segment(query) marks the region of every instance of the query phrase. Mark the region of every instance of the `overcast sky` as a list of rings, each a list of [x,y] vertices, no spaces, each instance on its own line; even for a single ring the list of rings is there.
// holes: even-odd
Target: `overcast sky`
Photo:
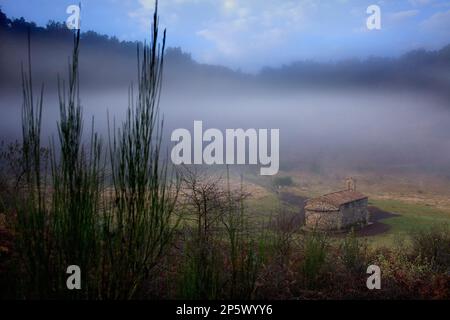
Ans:
[[[296,60],[310,59],[319,61],[338,60],[351,57],[384,56],[395,56],[416,48],[436,49],[450,43],[450,1],[440,0],[263,0],[160,0],[160,12],[161,24],[168,29],[168,45],[180,46],[200,62],[225,65],[237,69],[254,72],[264,65],[276,66]],[[66,9],[68,5],[82,3],[82,30],[91,30],[115,36],[122,40],[142,40],[148,37],[154,0],[0,0],[1,9],[10,17],[23,17],[44,26],[48,20],[65,21],[68,16]],[[381,30],[369,31],[366,27],[367,7],[373,3],[381,7]]]

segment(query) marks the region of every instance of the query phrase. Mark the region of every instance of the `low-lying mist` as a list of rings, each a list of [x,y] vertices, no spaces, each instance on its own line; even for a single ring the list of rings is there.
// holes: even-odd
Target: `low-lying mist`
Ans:
[[[168,142],[172,130],[179,128],[193,129],[193,120],[202,120],[204,128],[235,129],[261,128],[280,129],[280,169],[299,168],[316,171],[328,168],[372,169],[404,169],[441,171],[450,169],[450,83],[445,71],[450,64],[450,45],[435,52],[417,51],[406,54],[398,59],[372,58],[365,61],[353,61],[330,63],[299,62],[273,69],[266,68],[256,75],[245,74],[224,67],[199,64],[179,48],[168,48],[165,57],[164,77],[160,108],[165,121],[165,141]],[[21,62],[27,60],[27,27],[31,30],[33,76],[36,94],[41,83],[45,84],[42,140],[45,145],[56,132],[58,115],[57,76],[62,80],[67,78],[67,64],[73,43],[72,34],[63,24],[54,23],[43,29],[20,19],[0,26],[0,107],[1,113],[0,124],[2,139],[8,141],[21,138]],[[95,116],[95,128],[107,139],[107,111],[112,124],[122,122],[128,103],[128,85],[137,78],[136,43],[126,43],[91,32],[82,34],[80,52],[80,78],[81,100],[84,110],[84,129],[86,140],[91,126],[91,118]]]
[[[193,120],[202,120],[204,128],[233,129],[237,128],[280,129],[280,164],[282,169],[299,167],[312,170],[319,170],[324,168],[381,169],[386,168],[440,170],[448,169],[450,162],[450,113],[447,100],[423,93],[363,90],[316,89],[289,91],[253,89],[246,92],[232,91],[225,87],[218,95],[213,92],[191,92],[184,94],[182,88],[178,94],[173,88],[162,92],[160,108],[165,124],[165,142],[175,128],[184,128],[193,131]],[[88,91],[81,93],[85,121],[84,130],[87,140],[93,116],[95,120],[95,128],[107,139],[108,112],[111,125],[122,121],[128,101],[127,89],[119,90]],[[20,112],[21,100],[19,95],[1,95],[2,116],[0,123],[4,139],[9,140],[20,138]],[[47,94],[44,99],[43,131],[44,143],[49,135],[56,135],[56,123],[58,116],[58,101],[55,95]]]

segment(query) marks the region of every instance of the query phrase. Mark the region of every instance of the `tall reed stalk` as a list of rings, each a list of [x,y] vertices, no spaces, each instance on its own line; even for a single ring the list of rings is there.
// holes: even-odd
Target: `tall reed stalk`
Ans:
[[[17,205],[17,222],[16,229],[19,254],[24,263],[20,266],[25,276],[19,281],[20,291],[19,295],[39,295],[48,291],[48,282],[50,251],[48,237],[48,227],[46,223],[46,209],[44,179],[42,174],[41,143],[41,127],[44,85],[42,84],[39,94],[36,98],[33,91],[31,52],[31,39],[30,32],[28,32],[28,62],[27,71],[22,67],[22,94],[23,98],[22,111],[22,156],[25,175],[26,193],[23,199]]]
[[[43,103],[43,85],[35,106],[35,98],[33,93],[30,34],[28,38],[28,73],[22,71],[23,84],[22,131],[22,153],[27,193],[23,202],[18,204],[16,232],[18,236],[18,246],[23,278],[21,294],[27,297],[49,298],[56,297],[86,297],[95,296],[96,289],[94,273],[100,239],[97,233],[98,217],[102,180],[102,170],[100,166],[101,144],[96,134],[92,133],[88,153],[82,143],[82,111],[79,98],[78,81],[78,60],[80,36],[79,32],[75,35],[72,60],[69,66],[69,79],[68,88],[58,80],[60,115],[58,123],[58,143],[51,143],[51,182],[47,182],[46,164],[41,160],[42,151],[40,135]],[[66,286],[66,270],[69,265],[78,265],[82,271],[83,291],[69,291]]]
[[[129,94],[130,98],[126,118],[121,127],[110,129],[110,157],[114,190],[112,195],[114,203],[105,218],[107,231],[112,235],[106,249],[111,253],[105,258],[111,267],[109,286],[107,292],[109,298],[132,298],[138,292],[144,280],[150,276],[152,270],[169,248],[178,220],[174,214],[175,204],[178,192],[177,178],[170,175],[167,163],[161,158],[161,144],[163,123],[159,115],[159,104],[161,89],[166,32],[163,32],[162,44],[158,43],[159,31],[158,26],[157,3],[156,3],[150,44],[144,44],[142,61],[138,50],[138,84],[136,97],[131,86]]]
[[[58,80],[60,118],[58,124],[58,145],[52,144],[52,201],[51,224],[54,247],[56,274],[61,276],[56,277],[56,289],[64,290],[66,283],[65,269],[70,265],[78,265],[81,269],[83,291],[74,290],[70,294],[71,296],[94,297],[98,294],[97,276],[101,253],[99,252],[102,239],[100,224],[100,207],[104,176],[104,164],[102,157],[102,141],[94,131],[94,120],[93,118],[89,146],[83,145],[83,126],[82,107],[80,102],[79,91],[78,61],[80,41],[80,32],[78,31],[75,37],[72,58],[69,68],[69,80],[67,84]]]
[[[23,89],[22,124],[23,134],[22,149],[27,188],[27,194],[22,204],[18,205],[16,230],[17,232],[20,274],[23,278],[20,295],[24,297],[47,298],[135,298],[155,267],[170,247],[173,234],[179,224],[174,212],[178,189],[178,180],[169,175],[167,163],[161,158],[161,144],[163,123],[160,119],[158,106],[160,97],[165,43],[165,30],[162,45],[158,44],[158,19],[156,2],[153,22],[151,43],[144,45],[142,61],[138,55],[138,84],[137,97],[130,89],[130,101],[126,119],[118,130],[110,131],[109,143],[110,163],[108,163],[101,139],[94,130],[94,118],[88,144],[83,142],[83,115],[80,101],[78,68],[79,64],[80,32],[76,32],[69,70],[68,82],[58,80],[59,106],[58,141],[51,141],[50,182],[46,180],[47,174],[43,168],[40,136],[43,100],[43,86],[37,99],[33,95],[30,38],[28,56],[28,73],[22,71]],[[66,283],[68,275],[66,271],[69,265],[77,265],[81,270],[81,290],[68,290]],[[112,187],[107,193],[105,172],[109,165],[112,172]]]

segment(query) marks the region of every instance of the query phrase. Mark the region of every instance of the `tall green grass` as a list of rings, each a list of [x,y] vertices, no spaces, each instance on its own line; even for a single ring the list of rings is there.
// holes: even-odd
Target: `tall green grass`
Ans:
[[[102,231],[99,227],[99,220],[101,197],[104,179],[104,160],[101,140],[95,132],[93,118],[89,145],[83,144],[83,119],[79,93],[78,59],[80,44],[80,31],[74,36],[74,44],[72,58],[69,68],[68,83],[58,80],[59,103],[60,117],[58,123],[58,143],[52,143],[51,173],[52,179],[52,205],[50,215],[50,220],[55,261],[53,263],[55,267],[56,283],[55,287],[58,292],[67,292],[73,297],[97,297],[99,293],[97,278],[99,273],[98,267],[101,255],[100,250],[102,239]],[[70,265],[78,265],[82,271],[82,290],[67,291],[65,269]]]
[[[329,240],[326,234],[314,230],[313,232],[306,234],[302,240],[301,247],[302,245],[303,260],[301,264],[301,268],[300,273],[302,277],[304,287],[310,289],[314,289],[318,284],[321,275],[324,270],[329,249]]]
[[[98,222],[100,203],[104,173],[101,161],[102,149],[101,142],[93,128],[89,147],[82,144],[83,119],[79,96],[78,63],[80,36],[79,31],[74,37],[74,47],[69,69],[68,83],[58,80],[60,118],[58,122],[58,141],[51,141],[50,156],[50,172],[43,170],[49,163],[42,163],[40,133],[43,102],[43,88],[36,106],[34,102],[31,66],[31,47],[29,39],[29,50],[28,73],[23,73],[23,102],[22,123],[23,133],[22,152],[27,191],[23,204],[19,204],[17,218],[18,247],[21,258],[19,267],[24,268],[21,296],[28,297],[50,298],[57,297],[85,298],[98,296],[99,289],[97,280],[102,232]],[[82,271],[82,291],[69,291],[66,286],[66,270],[69,265],[78,265]]]
[[[41,160],[41,124],[43,104],[43,86],[38,97],[34,97],[31,64],[31,48],[29,36],[28,72],[22,71],[23,85],[22,132],[22,153],[27,190],[25,199],[18,204],[16,229],[19,255],[18,272],[21,276],[20,296],[27,298],[102,298],[127,299],[137,297],[154,268],[169,249],[179,219],[173,215],[178,191],[176,177],[169,176],[167,164],[161,156],[161,142],[163,126],[158,107],[160,98],[165,42],[165,32],[160,46],[156,3],[153,21],[151,43],[144,45],[142,59],[138,56],[138,85],[136,97],[132,89],[126,118],[118,129],[110,130],[109,149],[104,149],[101,137],[95,131],[93,118],[89,143],[83,141],[83,114],[80,102],[78,66],[80,46],[80,31],[75,36],[67,83],[58,79],[59,107],[58,134],[57,140],[51,139],[50,173],[43,169],[48,165]],[[66,286],[66,270],[69,265],[79,265],[82,274],[81,290],[68,290]],[[111,171],[111,180],[105,174]]]
[[[17,267],[23,270],[24,277],[20,278],[18,286],[22,289],[17,293],[21,296],[40,296],[49,292],[49,283],[48,279],[50,272],[51,247],[48,235],[48,230],[46,206],[46,190],[44,184],[45,177],[42,173],[41,144],[41,126],[44,89],[43,84],[37,98],[34,94],[34,89],[32,77],[31,48],[31,38],[28,32],[28,67],[26,72],[22,64],[22,94],[23,98],[22,111],[22,160],[25,176],[26,189],[23,199],[18,199],[17,208],[17,246],[22,259],[22,264]]]
[[[353,229],[352,229],[350,233],[341,241],[340,246],[340,259],[342,263],[349,272],[359,273],[364,272],[367,266],[368,245],[366,240],[362,240],[357,238]]]
[[[129,298],[134,296],[142,282],[149,277],[151,271],[168,249],[179,220],[174,214],[175,205],[179,187],[179,178],[169,174],[167,164],[161,159],[161,144],[163,123],[160,119],[158,106],[160,97],[163,68],[163,61],[166,37],[164,33],[161,47],[157,42],[159,34],[157,11],[155,10],[153,22],[151,44],[144,46],[142,60],[138,57],[139,68],[137,98],[133,94],[133,88],[130,89],[130,96],[126,119],[120,128],[110,130],[110,159],[114,191],[112,195],[114,201],[105,216],[105,227],[111,236],[106,249],[110,253],[107,257],[107,262],[111,265],[109,295],[115,298]],[[124,288],[130,288],[123,297]]]

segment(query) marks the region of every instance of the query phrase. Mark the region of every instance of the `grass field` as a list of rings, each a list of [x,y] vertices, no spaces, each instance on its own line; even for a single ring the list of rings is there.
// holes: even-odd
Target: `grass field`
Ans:
[[[428,228],[437,225],[447,224],[450,225],[450,211],[446,211],[432,206],[395,200],[382,200],[372,199],[369,203],[383,210],[396,214],[396,216],[380,220],[380,222],[384,223],[390,226],[389,232],[372,237],[368,237],[370,242],[374,245],[391,245],[399,241],[408,241],[408,234],[422,228]]]
[[[408,174],[403,173],[391,174],[383,174],[371,172],[363,173],[359,172],[350,174],[357,177],[359,191],[369,196],[369,204],[395,215],[378,221],[387,225],[387,231],[380,234],[366,237],[370,245],[375,247],[384,246],[390,247],[401,242],[408,244],[410,234],[416,230],[423,228],[428,228],[434,225],[450,224],[450,182],[445,179],[430,175]],[[308,172],[292,171],[280,173],[280,175],[293,177],[294,185],[283,189],[292,194],[307,198],[342,189],[344,174],[315,175]],[[266,193],[258,192],[256,197],[251,198],[246,202],[250,212],[254,215],[256,220],[272,216],[281,211],[294,212],[296,208],[291,205],[282,204],[277,195],[266,179],[252,176],[247,179],[252,182],[251,185],[258,185],[266,190]]]

